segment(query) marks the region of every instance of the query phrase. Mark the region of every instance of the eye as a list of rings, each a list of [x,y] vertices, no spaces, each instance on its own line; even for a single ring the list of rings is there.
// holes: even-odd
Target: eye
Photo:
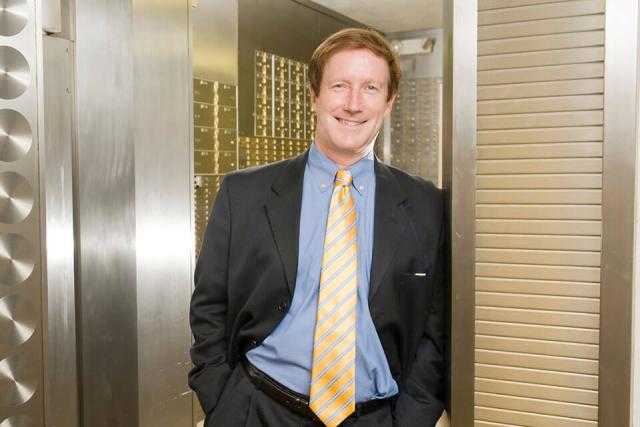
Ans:
[[[342,89],[346,87],[347,86],[343,83],[334,83],[332,87],[336,89]]]
[[[367,86],[367,90],[372,91],[377,91],[378,89],[378,87],[376,85],[372,84],[368,84]]]

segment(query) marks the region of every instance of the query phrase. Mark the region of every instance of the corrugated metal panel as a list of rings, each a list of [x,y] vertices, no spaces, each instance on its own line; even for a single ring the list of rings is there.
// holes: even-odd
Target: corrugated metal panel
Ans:
[[[478,40],[492,40],[504,38],[520,37],[538,35],[575,32],[604,29],[604,17],[601,13],[597,15],[592,15],[563,18],[551,18],[543,20],[536,20],[513,23],[486,25],[479,26],[478,31]]]
[[[601,174],[521,174],[517,175],[491,175],[477,176],[476,181],[477,189],[507,189],[511,188],[530,189],[535,189],[550,188],[563,189],[572,188],[576,189],[585,188],[594,188],[599,189],[602,185],[602,178]]]
[[[535,67],[484,71],[478,72],[478,83],[480,85],[537,82],[573,79],[595,78],[604,76],[604,70],[603,63],[594,63],[571,64]]]
[[[571,33],[524,37],[495,40],[488,40],[478,43],[478,55],[485,55],[500,54],[511,53],[541,51],[550,49],[550,47],[557,49],[594,46],[601,46],[604,42],[604,31],[600,30],[578,33]]]
[[[478,219],[475,224],[476,228],[476,232],[483,233],[522,234],[571,235],[601,235],[602,231],[601,221],[591,221],[577,220],[573,221],[535,220],[515,220],[493,219]]]
[[[475,426],[596,426],[598,417],[598,362],[602,209],[604,0],[479,0],[477,185],[476,196],[476,334]]]
[[[536,4],[519,7],[506,7],[498,9],[488,10],[480,10],[478,16],[478,25],[501,24],[512,22],[530,21],[535,20],[584,15],[599,13],[604,13],[604,0],[577,0],[575,1],[562,1],[554,3]],[[484,4],[480,0],[478,4]]]

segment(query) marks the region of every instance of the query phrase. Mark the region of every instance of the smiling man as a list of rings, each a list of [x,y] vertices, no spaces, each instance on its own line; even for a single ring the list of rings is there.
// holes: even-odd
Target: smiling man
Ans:
[[[432,184],[379,162],[373,154],[374,142],[386,116],[390,113],[398,90],[400,71],[397,55],[377,32],[360,29],[345,29],[329,37],[315,50],[309,65],[310,92],[317,121],[314,142],[309,151],[296,158],[258,168],[227,174],[218,192],[197,265],[191,308],[191,325],[195,340],[191,351],[194,367],[188,379],[207,415],[206,426],[434,426],[442,413],[443,347],[443,271],[444,206],[441,192]]]

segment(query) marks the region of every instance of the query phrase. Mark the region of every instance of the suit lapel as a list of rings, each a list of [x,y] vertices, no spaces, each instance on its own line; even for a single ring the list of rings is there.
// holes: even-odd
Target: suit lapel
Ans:
[[[308,155],[308,151],[288,161],[282,172],[273,183],[271,189],[271,194],[265,206],[274,240],[280,255],[288,286],[292,296],[294,289],[297,271],[301,201],[304,170]]]
[[[375,163],[376,181],[376,190],[374,228],[374,239],[370,279],[369,302],[372,301],[381,283],[385,273],[404,233],[408,218],[404,208],[406,197],[403,189],[388,167],[376,159]]]

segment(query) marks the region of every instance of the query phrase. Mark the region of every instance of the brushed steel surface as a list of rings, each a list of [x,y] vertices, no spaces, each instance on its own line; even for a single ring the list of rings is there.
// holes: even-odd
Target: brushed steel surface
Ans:
[[[12,355],[0,361],[0,406],[14,406],[23,404],[29,400],[34,394],[38,385],[41,372],[37,371],[36,366],[28,355]]]
[[[32,132],[28,122],[23,115],[12,109],[4,109],[0,111],[0,161],[9,162],[17,160],[25,155],[28,151],[32,143]]]
[[[9,46],[0,46],[0,98],[7,99],[11,99],[16,98],[24,92],[30,84],[31,76],[29,66],[26,59],[21,52]]]
[[[0,422],[5,424],[29,424],[26,419],[18,416],[28,414],[32,424],[37,426],[44,425],[43,415],[42,360],[42,338],[41,315],[43,294],[41,289],[39,200],[38,177],[38,117],[37,113],[38,89],[38,41],[37,5],[34,0],[27,0],[22,2],[2,2],[3,21],[0,25],[1,31],[7,30],[16,31],[17,27],[5,27],[8,10],[6,6],[18,7],[22,28],[12,36],[0,35],[0,125],[0,174],[3,178],[2,210],[0,226],[0,297],[4,312],[0,334],[4,339],[0,339],[0,360]],[[21,207],[21,198],[28,204]]]
[[[44,319],[45,339],[45,376],[44,380],[45,400],[45,417],[48,425],[55,426],[74,427],[78,425],[78,392],[74,260],[72,172],[72,120],[71,116],[73,87],[72,76],[72,42],[63,39],[45,36],[43,40],[43,95],[44,137],[40,145],[40,186],[43,197],[43,245],[47,253],[43,260],[46,273],[43,278],[43,286],[46,290],[46,315]]]
[[[606,4],[604,98],[604,145],[603,166],[601,316],[600,366],[599,379],[599,418],[601,427],[623,427],[632,425],[632,398],[633,380],[638,368],[634,359],[634,339],[633,315],[638,306],[632,306],[638,293],[634,285],[634,275],[636,283],[638,271],[634,269],[634,228],[637,236],[636,206],[638,194],[636,181],[638,172],[636,155],[638,148],[638,130],[640,80],[639,49],[640,38],[639,34],[640,8],[637,0],[608,0]],[[638,410],[637,406],[633,411],[636,419]]]
[[[25,26],[27,22],[29,13],[27,0],[0,0],[0,36],[12,36],[19,33]]]
[[[19,234],[11,233],[7,234],[0,234],[0,284],[11,285],[15,285],[24,281],[30,276],[34,268],[35,256],[34,247],[26,238]]]
[[[0,172],[0,222],[7,224],[15,224],[24,220],[32,210],[34,198],[33,191],[30,185],[22,175],[14,172]]]
[[[41,0],[42,26],[43,30],[49,33],[59,33],[62,29],[62,0]]]
[[[79,288],[80,358],[81,425],[96,427],[135,426],[138,419],[137,293],[136,278],[134,144],[134,103],[132,19],[132,5],[130,0],[88,0],[76,3],[76,109],[77,113],[76,170],[76,209],[78,225],[76,235],[78,271],[76,277]]]
[[[228,84],[237,85],[238,79],[238,1],[212,1],[199,1],[196,7],[191,10],[191,22],[193,46],[192,52],[193,72],[194,77],[212,81],[218,81]]]
[[[0,424],[0,427],[36,427],[36,423],[32,418],[27,415],[18,415],[16,416],[12,416],[3,420]]]
[[[449,196],[449,206],[451,218],[451,344],[451,426],[465,427],[474,425],[474,343],[475,327],[474,318],[475,296],[474,290],[475,272],[475,231],[474,222],[475,200],[474,194],[475,180],[476,125],[477,39],[477,0],[453,0],[444,2],[444,42],[443,105],[443,185]]]
[[[135,206],[137,293],[138,396],[139,413],[137,426],[144,427],[191,425],[193,395],[186,383],[187,374],[191,366],[188,351],[192,341],[188,323],[188,310],[192,286],[191,261],[194,244],[191,229],[192,206],[191,201],[192,183],[190,139],[191,125],[190,113],[192,80],[189,53],[189,16],[190,2],[181,0],[142,0],[136,2],[133,17],[135,123],[133,128],[135,144]]]
[[[4,345],[9,346],[17,346],[27,341],[32,335],[35,329],[37,316],[32,305],[27,298],[17,294],[10,294],[0,299],[0,330],[4,331],[2,339],[5,340]]]

